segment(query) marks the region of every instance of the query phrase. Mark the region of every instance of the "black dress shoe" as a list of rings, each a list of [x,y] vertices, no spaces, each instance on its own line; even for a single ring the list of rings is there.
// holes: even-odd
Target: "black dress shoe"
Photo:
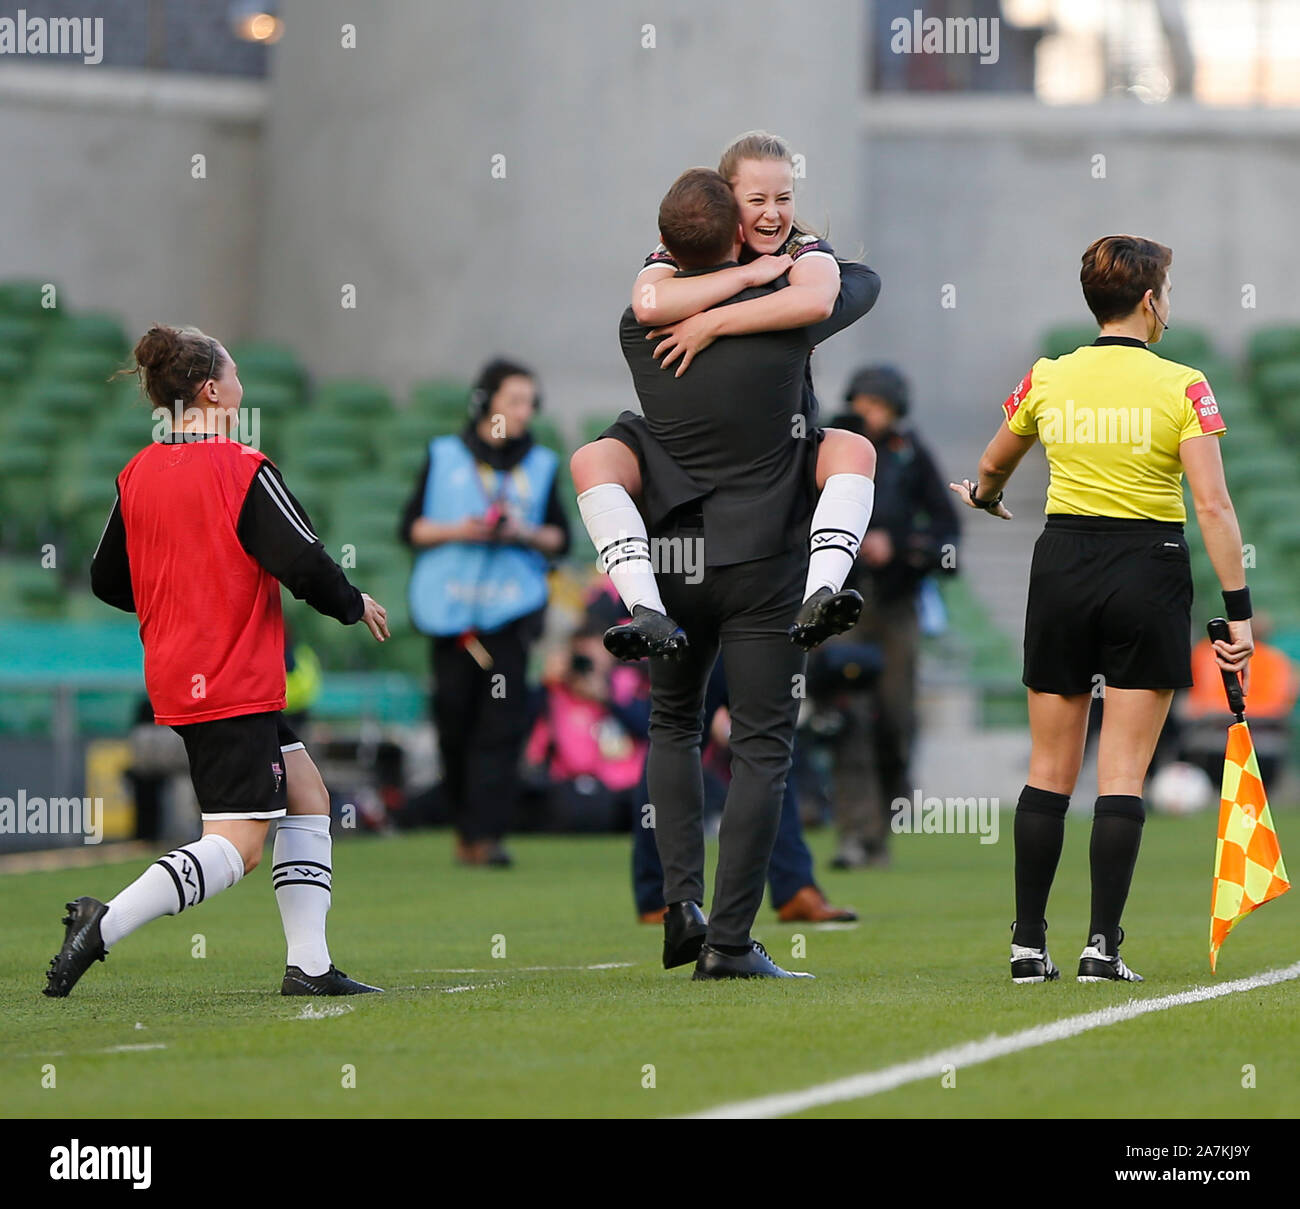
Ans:
[[[685,633],[672,618],[642,605],[633,608],[631,621],[608,628],[603,637],[605,648],[621,661],[634,661],[644,658],[679,658],[688,645]]]
[[[814,974],[787,971],[774,964],[763,945],[753,940],[749,953],[738,956],[724,953],[707,944],[702,947],[692,980],[715,980],[745,978],[779,978],[814,979]]]
[[[665,969],[670,969],[695,961],[699,956],[707,931],[707,920],[698,904],[691,901],[669,904],[664,917],[664,937],[663,964]]]
[[[806,651],[814,649],[829,637],[852,629],[859,619],[863,605],[863,598],[857,591],[850,589],[832,593],[829,588],[822,587],[804,602],[788,632],[791,640],[795,645]]]

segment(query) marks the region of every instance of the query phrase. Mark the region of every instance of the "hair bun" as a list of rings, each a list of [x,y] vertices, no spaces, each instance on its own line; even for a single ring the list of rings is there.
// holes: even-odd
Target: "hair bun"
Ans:
[[[142,367],[149,370],[155,370],[166,364],[180,353],[180,332],[168,326],[156,324],[148,330],[135,346],[134,355],[137,363]]]

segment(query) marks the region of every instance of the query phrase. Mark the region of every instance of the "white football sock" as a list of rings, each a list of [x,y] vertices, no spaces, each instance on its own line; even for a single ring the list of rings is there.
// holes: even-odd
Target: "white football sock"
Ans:
[[[584,524],[596,549],[600,566],[608,575],[630,613],[639,604],[663,614],[667,614],[659,593],[650,556],[650,547],[645,522],[625,489],[619,484],[600,484],[581,493],[577,500]]]
[[[325,923],[332,899],[332,844],[329,815],[288,815],[279,820],[273,847],[272,881],[287,943],[287,965],[296,966],[309,976],[327,973],[332,963],[326,942]]]
[[[805,601],[823,586],[834,592],[840,591],[856,558],[861,541],[870,521],[874,499],[874,481],[867,476],[855,474],[833,474],[828,477],[815,509],[810,529],[810,558],[804,597]]]
[[[101,936],[106,949],[144,924],[164,915],[174,915],[189,907],[193,907],[235,884],[244,874],[243,862],[236,847],[224,836],[210,834],[170,852],[155,862],[138,878],[107,903],[109,909],[101,921]]]

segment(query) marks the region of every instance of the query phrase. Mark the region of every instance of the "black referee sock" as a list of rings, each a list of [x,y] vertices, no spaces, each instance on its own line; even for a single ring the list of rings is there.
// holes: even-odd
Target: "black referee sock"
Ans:
[[[1016,920],[1012,939],[1014,944],[1039,949],[1045,948],[1045,918],[1047,902],[1058,864],[1063,842],[1065,817],[1069,804],[1069,796],[1025,785],[1019,797],[1014,823]]]
[[[1140,845],[1144,820],[1143,803],[1141,797],[1128,795],[1103,795],[1096,799],[1090,846],[1091,885],[1091,919],[1088,942],[1107,956],[1113,956],[1118,950],[1120,921],[1129,891]]]

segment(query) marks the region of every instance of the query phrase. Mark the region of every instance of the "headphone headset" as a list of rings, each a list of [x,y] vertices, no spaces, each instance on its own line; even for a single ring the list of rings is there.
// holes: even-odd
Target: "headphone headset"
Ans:
[[[501,358],[494,358],[481,370],[469,396],[468,413],[470,420],[476,423],[485,417],[491,401],[506,378],[514,376],[528,377],[534,386],[534,398],[533,415],[542,410],[543,397],[536,377],[528,368]]]
[[[1171,329],[1169,325],[1165,320],[1161,318],[1154,304],[1154,297],[1148,300],[1148,306],[1151,311],[1161,326],[1161,335]]]

